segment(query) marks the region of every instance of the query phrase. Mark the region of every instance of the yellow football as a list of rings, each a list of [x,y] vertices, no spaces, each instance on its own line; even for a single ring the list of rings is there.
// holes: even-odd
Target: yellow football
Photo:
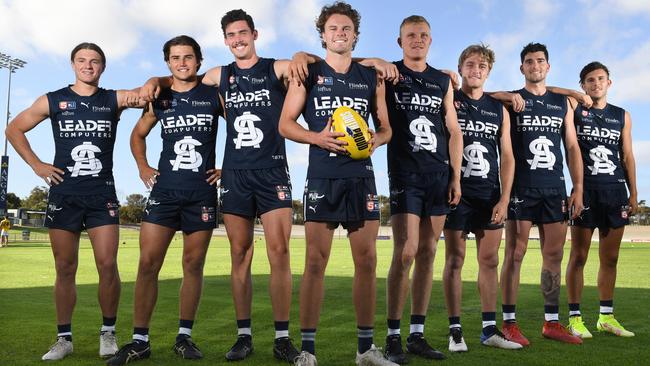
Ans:
[[[370,155],[370,145],[369,143],[371,136],[368,130],[368,124],[361,115],[351,108],[346,106],[339,106],[334,112],[332,116],[333,121],[332,126],[334,131],[342,133],[346,135],[337,138],[347,142],[347,146],[343,147],[348,151],[350,158],[357,160],[367,159]]]

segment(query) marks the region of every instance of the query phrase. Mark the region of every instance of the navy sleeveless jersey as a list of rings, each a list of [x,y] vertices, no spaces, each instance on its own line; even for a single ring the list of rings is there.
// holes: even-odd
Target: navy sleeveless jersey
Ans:
[[[347,73],[339,74],[324,61],[309,65],[309,75],[304,84],[307,92],[306,101],[302,114],[311,131],[319,132],[323,130],[335,110],[340,106],[347,106],[355,110],[367,121],[371,115],[371,108],[376,91],[376,75],[374,70],[365,67],[353,61]],[[337,178],[360,177],[374,177],[371,159],[356,160],[344,155],[335,154],[323,149],[316,145],[311,145],[309,152],[309,164],[307,178]]]
[[[119,115],[116,91],[99,88],[92,96],[79,96],[70,87],[66,87],[47,94],[49,109],[55,144],[55,156],[53,165],[64,171],[63,180],[60,184],[50,186],[50,192],[65,194],[94,194],[115,192],[112,169],[113,165],[113,152]]]
[[[491,197],[495,190],[500,191],[498,155],[503,117],[503,106],[500,102],[486,94],[477,100],[472,99],[463,92],[459,90],[454,92],[454,102],[459,124],[463,134],[463,159],[461,169],[461,189],[464,197]]]
[[[389,173],[412,172],[427,173],[449,170],[448,136],[444,120],[444,111],[443,100],[448,90],[450,80],[449,76],[428,65],[424,72],[414,71],[405,66],[403,61],[394,62],[400,73],[400,79],[397,85],[386,83],[386,97],[390,123],[393,133],[387,151]]]
[[[169,88],[163,89],[154,104],[154,112],[161,127],[161,136],[163,141],[158,168],[160,175],[157,179],[156,186],[168,189],[186,190],[201,189],[217,189],[206,182],[207,176],[206,171],[215,168],[215,149],[218,119],[222,111],[217,89],[200,83],[187,92],[176,92]]]
[[[622,146],[620,142],[622,132],[625,122],[625,110],[608,103],[603,110],[594,108],[586,109],[579,105],[575,111],[574,118],[578,140],[582,156],[584,169],[584,185],[593,187],[606,185],[626,183],[626,175],[620,159]]]
[[[275,59],[260,58],[254,66],[248,69],[240,69],[234,62],[222,68],[219,92],[223,99],[226,112],[227,128],[227,134],[223,165],[224,169],[258,169],[287,166],[284,139],[279,133],[278,124],[286,93],[282,81],[278,79],[274,69]]]
[[[536,96],[524,89],[513,92],[521,94],[525,102],[524,112],[516,113],[510,110],[512,147],[515,159],[515,169],[514,186],[519,187],[550,188],[564,187],[563,162],[562,150],[564,130],[564,120],[567,110],[567,100],[565,96],[547,91],[543,96]]]

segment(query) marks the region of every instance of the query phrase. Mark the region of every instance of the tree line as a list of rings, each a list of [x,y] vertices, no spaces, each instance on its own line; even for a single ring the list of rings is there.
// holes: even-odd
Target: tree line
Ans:
[[[11,192],[7,194],[7,201],[8,209],[13,209],[22,208],[37,211],[45,211],[47,206],[47,200],[49,189],[43,185],[33,188],[27,197],[21,199],[18,196]],[[131,194],[126,197],[125,202],[121,202],[120,211],[120,222],[123,224],[139,224],[143,216],[147,198],[141,194]],[[630,219],[633,224],[645,225],[650,225],[650,207],[646,206],[646,200],[640,200],[638,213]],[[383,195],[379,195],[380,221],[380,225],[389,225],[390,213],[390,206],[389,197]],[[294,223],[300,225],[304,223],[303,210],[303,205],[301,200],[293,200],[294,218]],[[223,223],[222,215],[220,212],[219,217],[219,223]]]

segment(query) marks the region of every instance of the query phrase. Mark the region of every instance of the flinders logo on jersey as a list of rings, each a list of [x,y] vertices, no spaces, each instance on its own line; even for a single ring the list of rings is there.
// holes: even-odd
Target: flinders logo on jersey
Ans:
[[[550,104],[546,104],[547,109],[554,110],[562,110],[563,108],[561,106]]]
[[[111,108],[110,107],[102,106],[101,107],[93,106],[92,109],[93,112],[97,112],[102,113],[111,112]]]
[[[191,104],[194,107],[209,107],[213,104],[209,101],[195,101],[193,100]]]
[[[319,75],[317,78],[317,84],[320,85],[333,85],[333,77],[329,77],[321,76]]]
[[[72,110],[76,109],[76,102],[74,101],[60,101],[59,104],[59,109],[64,110]]]
[[[481,115],[485,116],[494,117],[498,117],[498,114],[494,112],[488,111],[484,111],[486,110],[481,109]]]
[[[349,89],[356,90],[368,90],[369,88],[370,87],[366,84],[360,83],[354,83],[350,82],[349,84],[348,82]]]

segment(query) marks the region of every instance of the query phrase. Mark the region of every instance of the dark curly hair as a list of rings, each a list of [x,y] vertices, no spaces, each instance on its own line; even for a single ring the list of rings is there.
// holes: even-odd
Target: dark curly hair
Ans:
[[[338,14],[346,16],[352,20],[354,27],[354,32],[357,37],[353,44],[353,50],[356,45],[360,32],[359,30],[361,17],[357,10],[356,10],[350,5],[341,1],[337,1],[331,5],[322,7],[320,14],[316,20],[316,28],[320,36],[325,30],[325,24],[331,15]],[[321,41],[322,48],[326,48],[326,42]]]

